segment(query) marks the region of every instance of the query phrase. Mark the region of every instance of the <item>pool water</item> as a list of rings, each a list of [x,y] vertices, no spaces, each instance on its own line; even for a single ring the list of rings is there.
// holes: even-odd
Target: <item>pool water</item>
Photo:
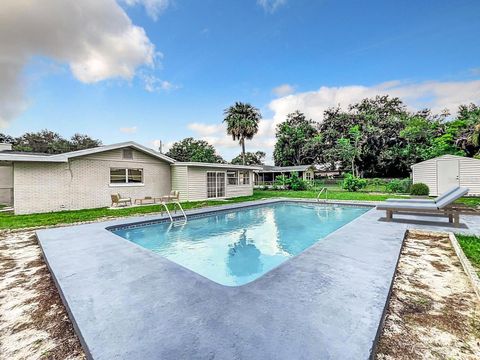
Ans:
[[[239,209],[231,211],[209,214],[203,217],[193,218],[183,225],[173,225],[169,223],[159,223],[136,227],[115,229],[114,233],[132,242],[152,251],[209,279],[222,285],[237,286],[251,282],[291,258],[302,252],[331,233],[370,209],[363,207],[325,205],[287,202],[278,203]]]

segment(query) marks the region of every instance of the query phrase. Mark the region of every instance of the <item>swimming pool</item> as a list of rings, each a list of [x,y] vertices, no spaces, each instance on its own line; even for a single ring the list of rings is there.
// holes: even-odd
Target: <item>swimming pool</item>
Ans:
[[[314,204],[295,202],[282,202],[208,214],[191,219],[186,224],[176,225],[166,222],[115,228],[112,232],[136,244],[152,251],[213,281],[226,286],[238,286],[246,284],[258,278],[287,260],[295,256],[336,230],[366,212],[370,208],[347,206]]]

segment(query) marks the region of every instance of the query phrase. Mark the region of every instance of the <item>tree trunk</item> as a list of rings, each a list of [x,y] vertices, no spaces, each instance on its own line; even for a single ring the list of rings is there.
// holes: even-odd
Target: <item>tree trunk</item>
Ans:
[[[242,164],[245,165],[245,140],[243,137],[240,141],[242,148]]]
[[[352,169],[352,174],[355,178],[355,159],[353,156],[352,161],[351,167]]]

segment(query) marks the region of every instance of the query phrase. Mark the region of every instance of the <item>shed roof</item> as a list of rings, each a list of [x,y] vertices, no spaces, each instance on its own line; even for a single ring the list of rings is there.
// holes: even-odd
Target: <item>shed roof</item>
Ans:
[[[430,159],[411,165],[411,168],[413,168],[419,165],[425,164],[431,162],[438,161],[436,160],[451,159],[459,159],[471,161],[480,161],[479,159],[472,158],[461,156],[447,154],[434,158]]]

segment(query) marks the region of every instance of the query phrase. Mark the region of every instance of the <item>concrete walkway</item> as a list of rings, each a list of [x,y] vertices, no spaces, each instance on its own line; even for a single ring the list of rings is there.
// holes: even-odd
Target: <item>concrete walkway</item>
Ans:
[[[386,304],[405,231],[410,228],[445,230],[451,229],[430,223],[428,218],[416,219],[424,221],[420,226],[401,221],[389,223],[377,220],[385,215],[372,209],[295,257],[256,280],[241,287],[228,287],[222,286],[109,232],[106,227],[121,224],[155,220],[158,216],[135,218],[38,231],[39,242],[88,357],[96,359],[355,359],[366,359],[370,357]],[[480,233],[480,218],[463,218],[465,225],[460,231]],[[248,205],[244,203],[217,208],[234,208]],[[271,203],[279,200],[255,201],[249,204]],[[191,215],[216,209],[189,211]]]

